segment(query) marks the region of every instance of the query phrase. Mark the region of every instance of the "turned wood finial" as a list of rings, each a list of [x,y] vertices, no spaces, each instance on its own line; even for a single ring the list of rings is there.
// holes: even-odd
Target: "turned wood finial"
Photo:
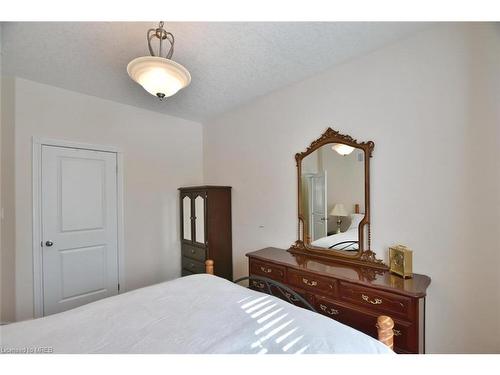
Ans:
[[[390,348],[393,349],[393,341],[394,331],[393,333],[394,322],[391,318],[387,316],[382,315],[377,318],[378,340],[385,344]]]
[[[213,275],[214,273],[214,261],[209,259],[205,261],[205,265],[206,273],[209,274]]]

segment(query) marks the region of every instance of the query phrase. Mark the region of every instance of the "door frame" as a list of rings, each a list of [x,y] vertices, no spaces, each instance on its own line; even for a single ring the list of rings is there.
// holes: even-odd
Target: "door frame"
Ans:
[[[34,317],[38,318],[43,316],[43,278],[42,255],[42,248],[41,244],[42,240],[41,194],[42,162],[42,146],[64,147],[68,148],[115,153],[117,164],[117,242],[118,264],[118,281],[119,285],[118,294],[125,289],[124,256],[124,248],[125,244],[124,231],[123,190],[124,179],[123,168],[123,153],[118,147],[84,143],[40,137],[32,137],[32,170],[33,218],[33,241],[32,245],[33,255],[33,295]]]

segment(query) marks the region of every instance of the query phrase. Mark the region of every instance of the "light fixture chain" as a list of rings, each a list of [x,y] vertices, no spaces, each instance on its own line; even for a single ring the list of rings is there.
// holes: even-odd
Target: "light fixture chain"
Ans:
[[[167,32],[166,37],[167,35],[167,40],[168,40],[170,44],[170,48],[169,51],[166,56],[167,59],[171,59],[172,55],[173,57],[174,50],[174,46],[175,40],[173,34],[169,32]]]
[[[149,29],[147,33],[147,38],[149,51],[151,56],[155,56],[154,52],[151,45],[151,41],[154,36],[155,36],[154,31],[155,33],[155,29]],[[152,33],[151,35],[149,34]]]
[[[174,49],[175,38],[174,38],[173,34],[167,31],[163,27],[164,23],[165,22],[161,21],[158,28],[154,29],[149,29],[147,33],[147,39],[149,51],[151,56],[163,57],[167,59],[171,59],[173,55]],[[153,38],[157,38],[159,41],[158,55],[156,55],[153,48],[151,44]],[[170,45],[170,47],[165,57],[162,56],[163,52],[163,47],[162,42],[166,39]]]

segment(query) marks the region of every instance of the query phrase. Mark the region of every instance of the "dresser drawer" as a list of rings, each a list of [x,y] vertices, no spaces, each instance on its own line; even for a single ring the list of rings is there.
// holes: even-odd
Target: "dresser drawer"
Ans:
[[[270,278],[279,281],[285,281],[285,267],[277,265],[270,263],[262,262],[257,260],[251,259],[250,262],[250,275],[258,275]]]
[[[289,269],[287,274],[288,282],[295,287],[302,288],[309,291],[316,293],[322,293],[333,296],[337,296],[337,281],[334,279],[330,279],[295,270],[293,269]]]
[[[378,338],[378,331],[376,326],[378,315],[372,312],[367,313],[345,305],[340,302],[335,301],[322,297],[316,297],[315,302],[315,307],[318,312],[340,322],[358,330],[375,338]],[[394,346],[396,352],[406,353],[409,352],[414,353],[418,352],[415,326],[411,323],[399,320],[394,320]]]
[[[410,318],[412,314],[411,306],[412,302],[410,298],[394,294],[368,288],[343,282],[340,282],[340,296],[341,300],[360,306],[379,311],[391,317],[397,316],[405,318]]]
[[[204,263],[188,258],[184,256],[182,258],[182,269],[198,274],[201,273],[205,273],[205,267]]]
[[[189,258],[202,262],[206,261],[206,250],[205,248],[182,244],[182,255]]]

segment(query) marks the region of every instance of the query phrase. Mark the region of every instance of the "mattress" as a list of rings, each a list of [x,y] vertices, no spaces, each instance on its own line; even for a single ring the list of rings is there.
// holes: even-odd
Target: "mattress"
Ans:
[[[245,288],[218,277],[200,273],[132,291],[95,302],[64,312],[33,320],[20,322],[0,327],[0,345],[4,353],[22,349],[30,351],[45,348],[56,353],[272,353],[393,353],[389,348],[373,338],[324,316],[292,305],[275,297]]]

